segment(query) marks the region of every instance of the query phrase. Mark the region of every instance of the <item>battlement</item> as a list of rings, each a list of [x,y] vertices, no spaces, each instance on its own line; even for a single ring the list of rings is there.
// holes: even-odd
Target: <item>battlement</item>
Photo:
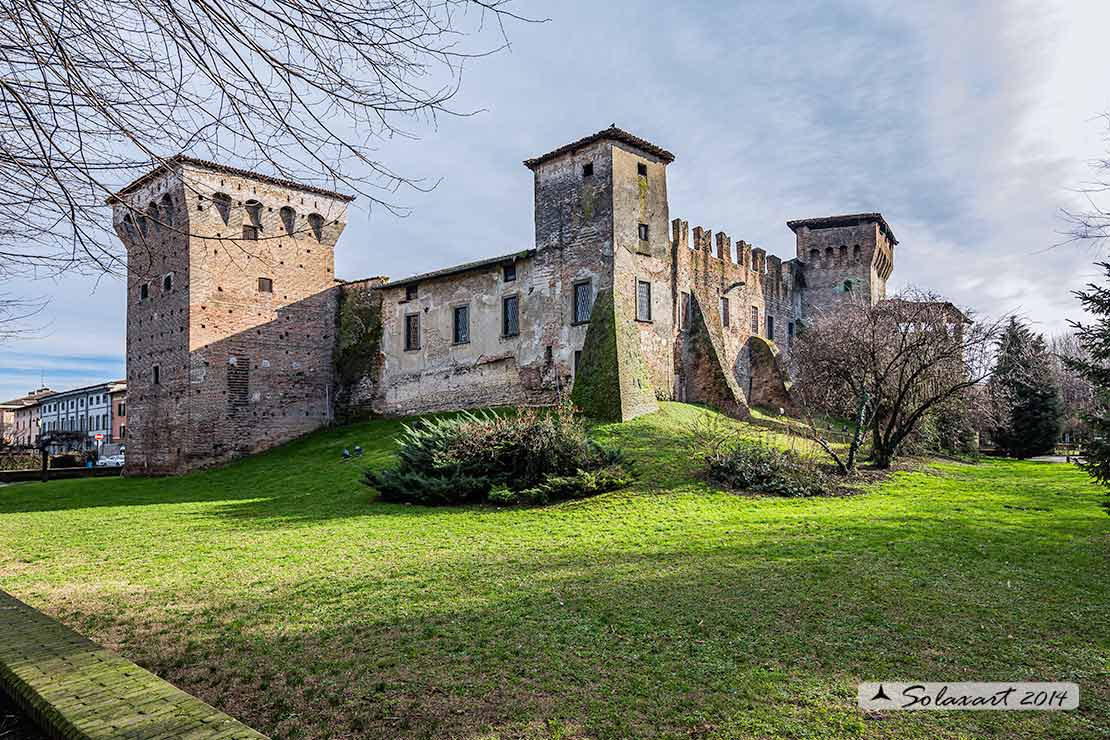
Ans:
[[[710,258],[748,273],[749,278],[754,274],[762,277],[765,283],[779,286],[790,283],[794,273],[792,263],[783,261],[780,257],[768,254],[766,250],[760,247],[756,247],[743,240],[737,240],[734,247],[731,237],[725,232],[714,232],[701,226],[695,226],[691,234],[687,220],[672,219],[672,240],[676,253],[676,258],[682,259],[681,253],[699,252]]]

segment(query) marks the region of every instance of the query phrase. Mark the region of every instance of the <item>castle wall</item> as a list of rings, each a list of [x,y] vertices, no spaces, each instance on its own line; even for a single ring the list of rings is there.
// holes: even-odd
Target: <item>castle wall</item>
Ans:
[[[666,163],[657,157],[615,142],[611,147],[613,184],[614,298],[617,316],[628,317],[639,336],[641,352],[656,397],[671,398],[674,381],[674,365],[672,357],[674,326],[674,304],[671,288],[672,259],[668,229],[669,215],[666,181]],[[651,317],[646,321],[637,317],[637,284],[641,280],[651,285]],[[648,226],[647,239],[641,239],[640,224]],[[641,165],[646,172],[639,175]]]

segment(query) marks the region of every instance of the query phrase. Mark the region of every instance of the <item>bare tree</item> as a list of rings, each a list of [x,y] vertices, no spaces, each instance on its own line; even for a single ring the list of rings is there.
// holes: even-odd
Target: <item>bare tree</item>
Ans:
[[[1051,358],[1049,370],[1055,384],[1059,389],[1064,411],[1063,430],[1071,435],[1073,441],[1087,436],[1088,430],[1085,418],[1095,410],[1095,398],[1094,387],[1086,377],[1075,369],[1076,365],[1089,360],[1089,353],[1073,330],[1052,336],[1048,346]]]
[[[424,186],[394,171],[375,156],[375,145],[388,137],[411,135],[409,124],[464,113],[451,110],[465,61],[506,46],[505,21],[520,18],[509,9],[510,0],[157,0],[11,0],[0,5],[0,276],[27,269],[54,271],[77,268],[113,271],[124,267],[103,208],[114,189],[178,152],[264,170],[274,175],[357,192],[371,204],[396,209],[391,197],[401,186]],[[467,34],[483,37],[476,50],[463,44]]]
[[[0,345],[17,338],[28,336],[38,331],[41,327],[33,324],[33,320],[42,312],[46,305],[46,301],[20,298],[0,293]]]
[[[877,467],[888,469],[903,443],[930,411],[964,395],[970,397],[971,389],[990,376],[1002,321],[981,322],[932,293],[910,290],[872,305],[862,297],[845,300],[806,324],[798,336],[793,354],[797,381],[794,386],[800,402],[812,418],[814,411],[848,418],[851,435],[846,453],[840,454],[815,423],[810,425],[813,437],[843,472],[853,471],[866,435],[871,437],[871,457]]]

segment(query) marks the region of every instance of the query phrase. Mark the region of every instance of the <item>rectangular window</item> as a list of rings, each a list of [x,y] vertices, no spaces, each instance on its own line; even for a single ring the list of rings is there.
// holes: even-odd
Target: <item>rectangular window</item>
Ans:
[[[153,365],[153,384],[160,384],[160,369],[159,365]]]
[[[273,293],[273,283],[271,278],[259,277],[258,280],[258,291],[260,292]]]
[[[759,335],[759,311],[758,307],[753,305],[751,308],[751,334],[755,335]]]
[[[587,323],[590,319],[593,298],[592,293],[592,285],[590,281],[585,281],[574,284],[574,293],[573,322],[577,324]]]
[[[680,308],[681,312],[680,321],[680,328],[683,330],[688,330],[690,321],[691,299],[690,293],[685,292],[681,292],[681,304]]]
[[[470,342],[469,327],[469,306],[465,305],[455,307],[453,311],[453,341],[456,345]]]
[[[582,165],[582,177],[591,177],[593,174],[593,163],[589,162]]]
[[[149,296],[149,283],[144,283],[139,286],[139,297],[140,301],[147,300]]]
[[[639,226],[638,231],[639,239],[642,241],[647,241],[649,238],[649,228],[647,224],[641,223]]]
[[[173,274],[168,272],[163,278],[163,292],[171,292],[173,288]]]
[[[404,346],[406,351],[416,350],[420,348],[419,324],[420,320],[419,314],[411,314],[405,316],[405,323]]]
[[[788,322],[787,331],[787,339],[788,347],[793,345],[792,344],[795,332],[795,326],[794,322]]]
[[[418,297],[418,284],[413,283],[406,286],[406,292],[405,299],[409,301],[414,300]]]
[[[576,350],[573,357],[574,367],[574,371],[575,377],[578,373],[578,369],[580,364],[582,352],[581,350]]]
[[[519,333],[519,300],[517,295],[503,297],[502,326],[502,336],[507,337],[517,336]]]
[[[644,163],[637,163],[637,169],[638,175],[646,177],[648,173],[647,172],[647,165]]]
[[[644,281],[637,281],[637,294],[636,317],[638,321],[651,321],[651,286],[650,282]]]
[[[120,402],[118,405],[118,416],[123,417],[125,416],[125,402]]]
[[[729,300],[727,297],[721,297],[720,301],[721,303],[721,313],[722,325],[725,327],[729,327],[730,323]]]
[[[770,315],[766,315],[766,327],[767,337],[770,341],[775,339],[775,332],[774,317]]]
[[[125,425],[121,425],[120,430],[120,439],[125,439],[126,437],[126,427]]]
[[[504,282],[511,282],[516,280],[517,272],[515,264],[503,266],[503,278]]]
[[[257,240],[258,236],[258,227],[254,225],[249,225],[245,224],[243,227],[242,238],[245,240]]]

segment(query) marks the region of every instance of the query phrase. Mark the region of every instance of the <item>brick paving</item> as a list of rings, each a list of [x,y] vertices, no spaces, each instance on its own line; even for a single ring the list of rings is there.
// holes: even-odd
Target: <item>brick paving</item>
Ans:
[[[96,644],[8,594],[0,590],[0,686],[48,735],[65,738],[175,738],[264,739],[266,737],[111,651]]]

